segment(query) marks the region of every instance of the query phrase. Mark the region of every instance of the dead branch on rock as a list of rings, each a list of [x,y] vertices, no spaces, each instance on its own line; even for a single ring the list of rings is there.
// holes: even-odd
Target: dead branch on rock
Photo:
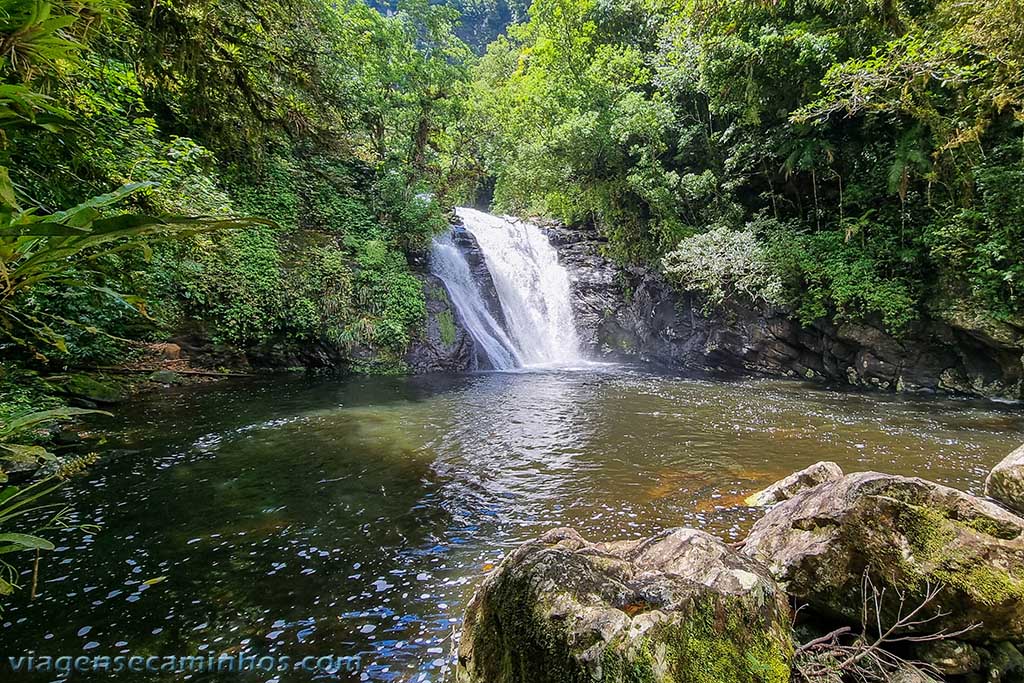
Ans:
[[[915,605],[909,604],[909,596],[903,591],[894,591],[899,602],[893,622],[887,625],[882,621],[887,588],[876,588],[866,571],[862,580],[862,613],[860,634],[856,634],[847,626],[798,646],[795,652],[793,674],[794,680],[809,683],[837,683],[850,680],[856,683],[875,683],[889,680],[896,672],[914,666],[923,672],[937,676],[939,672],[927,664],[905,659],[887,649],[897,643],[922,643],[956,638],[981,626],[976,624],[954,631],[944,628],[933,631],[926,631],[926,626],[951,614],[940,609],[929,616],[925,616],[942,590],[943,585],[926,582],[924,595]]]

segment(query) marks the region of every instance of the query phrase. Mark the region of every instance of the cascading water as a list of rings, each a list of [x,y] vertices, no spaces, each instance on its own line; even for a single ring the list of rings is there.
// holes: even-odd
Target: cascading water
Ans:
[[[493,281],[507,327],[503,327],[488,310],[479,285],[474,279],[465,257],[449,235],[436,238],[432,253],[433,272],[444,281],[467,328],[494,368],[499,370],[525,366],[575,364],[581,362],[578,339],[570,301],[569,273],[558,263],[557,253],[547,238],[536,225],[513,218],[495,216],[469,208],[459,208],[458,213],[466,229],[478,243]]]
[[[474,280],[471,270],[463,253],[454,243],[450,234],[445,234],[434,239],[431,255],[431,269],[445,284],[456,310],[460,313],[464,325],[494,369],[507,370],[522,366],[522,362],[517,349],[505,331],[488,309],[478,283]]]

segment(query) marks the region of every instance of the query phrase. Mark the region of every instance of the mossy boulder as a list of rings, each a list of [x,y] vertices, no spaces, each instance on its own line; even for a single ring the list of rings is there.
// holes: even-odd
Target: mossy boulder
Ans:
[[[901,605],[897,595],[905,595],[904,613],[922,603],[929,590],[941,585],[940,593],[925,608],[919,630],[952,632],[981,624],[960,637],[972,641],[1018,641],[1024,637],[1024,520],[988,501],[926,480],[868,472],[855,474],[805,491],[769,511],[752,529],[742,548],[745,555],[764,563],[792,597],[822,615],[859,625],[862,616],[863,578],[866,573],[878,590],[886,590],[881,608],[883,623],[893,624]]]
[[[109,379],[104,377],[85,374],[72,374],[57,378],[53,378],[49,381],[63,393],[98,404],[112,404],[124,401],[128,397],[124,382]]]
[[[8,483],[12,484],[21,482],[29,479],[39,471],[48,460],[53,459],[52,455],[42,447],[32,445],[4,444],[0,449],[0,486]]]
[[[570,529],[557,529],[518,548],[485,580],[468,607],[459,647],[455,681],[459,683],[644,683],[781,683],[788,682],[793,651],[790,610],[785,596],[760,564],[742,556],[705,532],[676,528],[645,540],[592,544]]]
[[[1011,453],[993,468],[988,477],[985,484],[985,494],[1018,513],[1024,513],[1024,444]]]
[[[842,469],[836,463],[828,461],[821,461],[790,475],[763,490],[751,495],[745,500],[745,504],[752,507],[768,506],[787,500],[802,491],[829,481],[835,481],[843,477]]]
[[[162,384],[173,385],[182,384],[184,381],[182,376],[178,373],[171,370],[159,370],[152,373],[148,377],[149,381]]]

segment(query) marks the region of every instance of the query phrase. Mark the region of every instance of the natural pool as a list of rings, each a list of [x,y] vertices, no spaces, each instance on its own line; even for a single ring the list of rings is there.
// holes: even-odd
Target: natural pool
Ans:
[[[743,496],[817,460],[833,459],[847,471],[870,469],[922,476],[978,494],[988,469],[1024,439],[1024,413],[1019,405],[830,391],[790,381],[709,382],[612,366],[576,370],[345,380],[279,378],[193,387],[143,397],[96,426],[107,435],[104,460],[62,490],[80,522],[98,522],[100,534],[52,533],[60,548],[44,558],[36,601],[21,591],[0,616],[2,654],[264,654],[361,656],[362,673],[337,672],[337,680],[440,681],[464,605],[476,582],[515,544],[555,526],[572,525],[596,540],[640,536],[671,526],[696,526],[735,540],[759,513],[742,506]],[[310,680],[308,672],[249,677],[242,680]],[[203,673],[188,680],[240,680]],[[53,680],[54,675],[17,676],[16,680]],[[97,673],[72,680],[112,680]],[[124,674],[122,680],[148,680],[143,674]]]

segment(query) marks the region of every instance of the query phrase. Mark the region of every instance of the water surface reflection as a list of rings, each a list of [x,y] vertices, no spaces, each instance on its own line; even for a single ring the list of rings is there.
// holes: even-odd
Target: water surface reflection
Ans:
[[[988,469],[1024,438],[1024,418],[1018,406],[824,391],[793,383],[766,381],[716,383],[653,375],[620,367],[584,370],[340,381],[281,379],[194,388],[151,396],[102,426],[110,434],[105,461],[63,491],[81,521],[94,520],[104,528],[97,536],[66,532],[42,569],[40,597],[30,603],[23,592],[4,612],[0,636],[6,653],[75,654],[203,654],[362,655],[364,680],[439,681],[462,608],[475,582],[512,546],[553,526],[570,525],[597,539],[640,536],[668,526],[691,525],[735,540],[757,514],[739,504],[745,495],[796,469],[827,457],[849,470],[874,469],[920,475],[977,493]],[[308,680],[309,674],[285,674],[253,679]],[[189,680],[218,680],[216,676],[196,675]]]

